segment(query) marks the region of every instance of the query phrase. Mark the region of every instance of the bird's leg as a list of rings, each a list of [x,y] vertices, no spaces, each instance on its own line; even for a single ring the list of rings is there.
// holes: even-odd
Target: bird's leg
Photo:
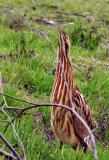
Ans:
[[[79,145],[75,145],[71,146],[74,150],[78,150],[79,149]]]
[[[63,147],[63,143],[60,139],[60,149],[64,148]]]
[[[60,139],[60,148],[62,151],[62,156],[63,154],[63,150],[64,148],[63,143]]]
[[[83,147],[83,152],[86,153],[88,148],[87,147]]]

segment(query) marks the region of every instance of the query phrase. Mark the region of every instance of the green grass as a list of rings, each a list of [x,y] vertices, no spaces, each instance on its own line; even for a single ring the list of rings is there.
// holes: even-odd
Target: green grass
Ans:
[[[89,0],[86,2],[85,0],[79,1],[70,0],[66,1],[54,1],[48,0],[44,1],[16,0],[13,1],[9,0],[0,1],[0,73],[2,74],[3,88],[4,93],[17,97],[39,103],[49,103],[50,101],[51,92],[54,80],[54,76],[53,72],[56,66],[58,42],[58,32],[56,26],[50,26],[44,25],[34,22],[35,19],[42,18],[45,20],[54,20],[59,23],[65,24],[64,28],[71,40],[71,52],[75,82],[87,99],[96,120],[105,127],[104,140],[101,139],[102,135],[98,127],[99,142],[97,143],[98,153],[101,160],[108,160],[109,154],[108,146],[109,148],[109,122],[108,118],[109,112],[109,59],[108,46],[109,26],[108,22],[109,16],[108,12],[109,6],[108,1],[99,0],[93,1]],[[86,154],[83,154],[82,150],[78,151],[72,150],[69,146],[65,145],[62,153],[59,149],[59,143],[57,140],[45,142],[45,135],[47,131],[51,130],[50,125],[50,108],[40,108],[38,109],[34,109],[28,112],[28,114],[23,115],[16,120],[15,127],[24,144],[27,156],[27,160],[81,160],[92,160],[94,155],[90,151]],[[6,132],[5,136],[19,153],[22,154],[22,150],[14,136],[11,125]],[[8,120],[5,114],[0,112],[0,132],[3,132],[6,126]],[[6,97],[6,101],[9,106],[25,107],[28,105],[11,99]],[[37,111],[42,112],[46,123],[38,122],[34,115]],[[24,16],[24,23],[19,30],[19,28],[14,28],[13,25],[20,17]],[[7,112],[12,119],[16,114],[14,110]],[[4,150],[8,151],[7,147],[0,141],[0,148]],[[88,72],[87,70],[91,66],[93,67],[88,79],[86,76]],[[4,105],[3,99],[0,95],[0,106]],[[108,117],[106,121],[101,121],[105,116]],[[75,67],[76,65],[82,72],[78,71]],[[70,26],[69,22],[75,22]]]

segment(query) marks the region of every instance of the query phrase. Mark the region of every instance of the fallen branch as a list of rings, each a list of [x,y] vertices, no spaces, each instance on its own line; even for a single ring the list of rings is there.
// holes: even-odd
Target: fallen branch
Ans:
[[[22,111],[10,122],[12,123],[12,121],[13,121],[18,117],[24,112],[31,109],[41,107],[46,107],[44,106],[49,107],[54,107],[52,106],[57,107],[62,107],[69,110],[74,114],[75,114],[76,117],[80,120],[87,130],[89,134],[91,137],[92,142],[93,146],[92,148],[93,150],[94,155],[96,160],[98,160],[97,151],[96,146],[95,139],[91,130],[87,124],[80,115],[76,112],[74,108],[76,107],[73,107],[73,103],[72,106],[72,108],[69,107],[65,105],[61,104],[40,104],[32,102],[25,100],[10,96],[6,94],[2,93],[0,93],[2,95],[6,96],[10,98],[15,99],[19,101],[20,101],[31,104],[34,106],[30,106],[25,108],[21,108],[21,109],[19,108],[17,109]],[[12,107],[7,108],[8,109],[14,109],[14,107],[10,108]],[[5,109],[7,109],[5,108],[3,108]]]

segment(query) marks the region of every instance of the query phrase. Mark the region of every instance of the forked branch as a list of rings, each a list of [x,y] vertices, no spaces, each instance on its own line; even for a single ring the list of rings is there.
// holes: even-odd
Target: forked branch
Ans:
[[[87,124],[79,114],[75,111],[74,107],[71,108],[65,105],[61,104],[49,104],[51,103],[47,104],[42,104],[36,103],[29,101],[21,99],[11,96],[8,95],[3,93],[0,93],[0,94],[13,99],[24,102],[30,104],[31,104],[33,105],[25,108],[20,108],[12,107],[6,108],[6,107],[3,109],[7,110],[11,109],[18,110],[21,112],[19,113],[18,114],[12,121],[13,121],[17,118],[23,113],[31,109],[41,107],[54,107],[52,106],[57,107],[62,107],[69,110],[74,114],[76,115],[74,116],[78,116],[77,117],[82,123],[85,127],[89,133],[90,137],[91,136],[93,146],[92,150],[93,148],[93,152],[96,160],[98,160],[96,145],[94,136],[91,130]]]

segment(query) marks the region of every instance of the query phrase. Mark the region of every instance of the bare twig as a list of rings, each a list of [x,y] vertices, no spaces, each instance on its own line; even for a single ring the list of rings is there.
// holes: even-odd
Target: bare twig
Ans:
[[[0,134],[0,138],[6,145],[11,151],[16,158],[16,160],[22,160],[22,159],[15,150],[12,146],[6,139],[2,134],[1,132]]]
[[[25,100],[12,96],[9,95],[1,92],[0,91],[0,95],[4,95],[6,97],[11,98],[16,100],[21,101],[25,103],[32,104],[32,105],[37,104],[27,100]]]
[[[26,160],[25,148],[24,147],[23,143],[18,134],[15,128],[15,124],[11,123],[11,121],[12,121],[10,116],[9,116],[7,112],[5,112],[4,107],[7,108],[8,108],[8,105],[6,99],[4,95],[2,95],[4,101],[4,105],[1,107],[1,111],[7,116],[9,123],[7,124],[11,124],[13,130],[13,134],[15,138],[20,145],[22,149],[23,153],[23,159]],[[0,91],[2,94],[3,90],[2,77],[1,72],[0,74]]]
[[[0,150],[0,158],[1,156],[9,160],[16,160],[16,157],[11,154],[6,152],[7,151]]]
[[[31,109],[41,107],[46,107],[44,106],[48,107],[46,106],[50,107],[54,107],[52,106],[57,107],[62,107],[69,110],[76,115],[79,120],[81,121],[88,131],[90,136],[91,136],[93,146],[93,150],[94,154],[96,160],[98,160],[97,151],[96,150],[96,146],[95,139],[92,132],[85,121],[84,121],[82,117],[80,116],[79,115],[75,110],[74,108],[71,108],[65,105],[59,104],[36,104],[38,105],[29,106],[31,107],[24,108],[22,109],[21,107],[21,112],[11,121],[12,124],[12,121],[13,121],[17,118],[24,112]],[[12,108],[10,109],[14,109],[16,108]],[[17,109],[20,110],[20,108]],[[10,108],[5,108],[8,109]]]
[[[22,141],[19,136],[19,135],[16,130],[15,128],[15,124],[13,124],[11,118],[7,113],[8,112],[4,111],[4,107],[2,107],[2,110],[4,114],[8,117],[8,125],[9,123],[12,127],[15,139],[17,140],[21,147],[23,152],[23,160],[27,160],[26,159],[25,149]],[[7,126],[6,129],[8,126],[7,124]],[[7,106],[6,108],[8,108]]]
[[[87,124],[80,115],[76,112],[74,108],[76,107],[74,105],[72,101],[72,108],[69,107],[65,105],[61,104],[40,104],[24,100],[14,97],[10,96],[6,94],[0,93],[1,94],[2,94],[10,98],[11,98],[27,103],[31,104],[34,106],[27,107],[22,109],[21,107],[21,113],[20,111],[19,115],[15,116],[17,117],[23,113],[24,112],[30,109],[40,107],[46,107],[44,106],[48,107],[46,106],[50,107],[54,107],[52,106],[57,107],[61,107],[65,108],[69,110],[74,114],[76,115],[76,116],[82,123],[85,127],[89,133],[90,137],[91,136],[93,146],[92,150],[93,148],[93,152],[96,160],[98,160],[97,151],[96,146],[95,139],[91,130]],[[20,110],[20,108],[17,109]]]
[[[0,91],[2,94],[3,90],[3,86],[2,79],[2,75],[0,71]],[[3,97],[4,103],[3,107],[6,106],[7,108],[7,104],[4,94]]]
[[[90,80],[91,78],[92,70],[93,68],[92,64],[91,64],[88,69],[86,76],[86,80]]]
[[[72,65],[73,67],[83,74],[84,73],[80,70],[82,69],[78,69],[80,68],[74,65]]]

